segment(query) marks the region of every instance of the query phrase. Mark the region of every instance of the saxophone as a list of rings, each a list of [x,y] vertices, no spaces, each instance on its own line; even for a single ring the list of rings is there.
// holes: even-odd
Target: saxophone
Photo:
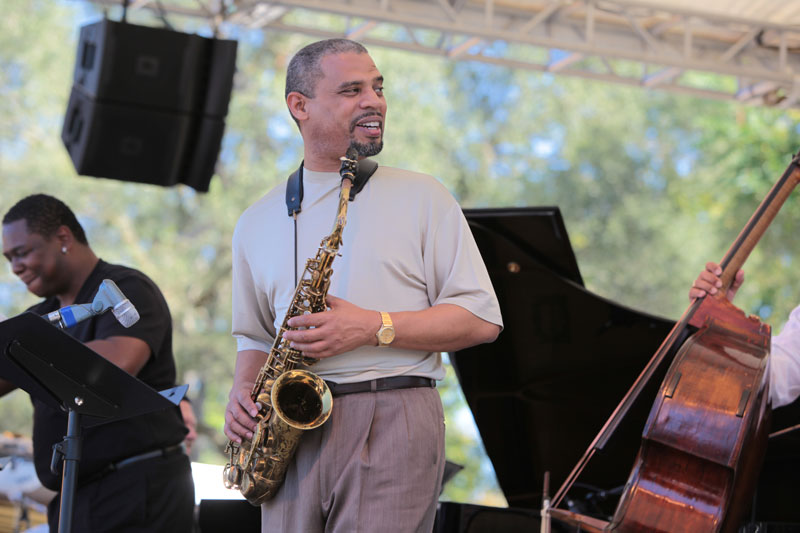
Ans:
[[[225,450],[229,457],[223,472],[223,480],[227,489],[239,489],[248,502],[256,506],[272,498],[281,486],[288,466],[294,455],[298,442],[304,431],[318,427],[328,419],[332,406],[332,396],[326,383],[316,374],[295,367],[312,365],[317,360],[303,356],[302,352],[291,348],[282,334],[289,329],[288,320],[294,316],[324,311],[332,272],[331,265],[342,242],[342,233],[345,226],[349,195],[355,178],[358,154],[351,147],[342,159],[340,174],[342,178],[337,214],[331,234],[323,239],[315,257],[307,260],[304,272],[297,286],[291,303],[264,365],[260,370],[251,393],[251,399],[261,406],[256,416],[257,426],[252,438],[241,443],[229,441]]]

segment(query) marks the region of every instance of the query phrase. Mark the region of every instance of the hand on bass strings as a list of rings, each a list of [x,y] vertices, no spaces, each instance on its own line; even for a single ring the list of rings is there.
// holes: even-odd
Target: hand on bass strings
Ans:
[[[722,273],[722,269],[716,262],[708,262],[705,266],[705,270],[700,273],[689,292],[689,299],[692,300],[716,294],[722,286],[722,282],[719,277]],[[726,296],[729,301],[733,301],[735,294],[744,282],[744,270],[739,270],[727,292]]]
[[[287,324],[293,328],[307,328],[291,330],[284,333],[284,338],[290,341],[293,348],[302,351],[305,356],[316,358],[331,357],[365,345],[374,345],[378,343],[375,334],[381,326],[380,312],[361,308],[343,299],[328,294],[326,300],[329,310],[290,318]]]

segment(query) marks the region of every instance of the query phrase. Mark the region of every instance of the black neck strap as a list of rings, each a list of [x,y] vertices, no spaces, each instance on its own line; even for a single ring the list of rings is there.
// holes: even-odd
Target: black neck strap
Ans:
[[[289,217],[293,217],[301,212],[301,205],[303,197],[303,162],[298,169],[290,175],[287,182],[286,195],[286,204]],[[362,190],[365,184],[378,168],[378,163],[369,159],[362,159],[358,164],[354,183],[351,189],[349,200],[353,201],[358,193]]]
[[[301,162],[299,168],[293,173],[288,178],[285,197],[288,215],[294,218],[295,276],[295,286],[298,282],[297,277],[298,257],[297,244],[297,216],[301,211],[301,205],[303,197],[303,163]],[[350,192],[349,201],[353,201],[358,193],[362,190],[365,184],[378,168],[378,163],[369,159],[363,159],[358,162],[355,180]]]

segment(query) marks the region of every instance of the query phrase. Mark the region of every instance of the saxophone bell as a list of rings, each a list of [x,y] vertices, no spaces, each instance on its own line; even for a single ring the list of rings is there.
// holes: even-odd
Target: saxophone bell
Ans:
[[[294,428],[302,430],[313,429],[320,426],[329,418],[332,405],[332,395],[328,386],[323,379],[310,371],[295,369],[283,373],[276,379],[271,392],[272,405],[275,412],[285,423]]]
[[[272,498],[281,486],[287,468],[293,457],[300,438],[305,431],[321,426],[330,416],[332,405],[332,395],[329,388],[323,379],[308,370],[294,369],[282,373],[275,381],[271,389],[271,412],[259,424],[266,424],[265,441],[255,448],[270,450],[270,454],[254,453],[249,456],[250,462],[249,468],[241,468],[242,461],[225,468],[224,476],[227,486],[238,488],[249,504],[257,506]],[[259,439],[259,435],[254,435],[253,439]]]

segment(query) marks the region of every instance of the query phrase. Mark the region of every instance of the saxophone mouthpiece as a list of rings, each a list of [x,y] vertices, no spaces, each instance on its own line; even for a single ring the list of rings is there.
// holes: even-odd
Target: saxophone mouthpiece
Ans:
[[[341,157],[342,164],[339,172],[342,179],[349,179],[353,184],[355,181],[355,174],[357,169],[358,159],[358,153],[355,147],[351,146],[347,149],[345,156]]]

